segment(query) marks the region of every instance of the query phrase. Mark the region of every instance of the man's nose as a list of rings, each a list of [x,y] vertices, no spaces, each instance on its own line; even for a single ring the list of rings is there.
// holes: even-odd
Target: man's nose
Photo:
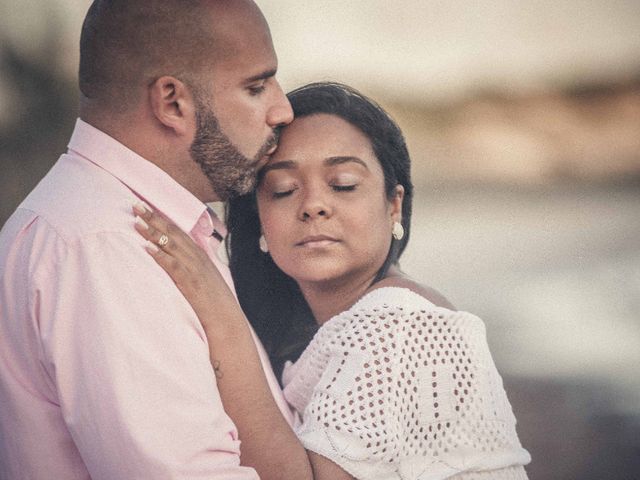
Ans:
[[[268,112],[267,123],[272,127],[284,126],[290,123],[293,119],[293,111],[290,102],[282,90],[282,89],[278,82],[275,102]]]

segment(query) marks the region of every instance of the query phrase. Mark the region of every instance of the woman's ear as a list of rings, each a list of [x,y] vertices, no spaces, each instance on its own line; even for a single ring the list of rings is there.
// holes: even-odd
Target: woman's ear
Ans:
[[[195,123],[195,111],[193,97],[186,85],[181,81],[171,76],[162,76],[153,82],[149,88],[149,98],[152,110],[159,122],[164,126],[172,130],[178,135],[187,135],[192,128],[193,130]]]
[[[402,223],[402,207],[404,196],[405,191],[403,185],[396,185],[393,197],[391,200],[391,219],[392,223],[397,222]]]

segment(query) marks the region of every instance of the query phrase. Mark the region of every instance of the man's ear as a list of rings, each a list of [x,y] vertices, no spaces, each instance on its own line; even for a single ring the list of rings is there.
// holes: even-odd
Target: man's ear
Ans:
[[[394,197],[391,200],[391,218],[392,222],[402,222],[402,205],[404,197],[404,189],[403,185],[399,184],[395,187]]]
[[[149,88],[149,98],[151,107],[154,114],[160,123],[166,127],[172,130],[178,135],[186,135],[192,129],[195,122],[195,111],[193,97],[190,91],[183,82],[171,76],[162,76],[153,82]]]

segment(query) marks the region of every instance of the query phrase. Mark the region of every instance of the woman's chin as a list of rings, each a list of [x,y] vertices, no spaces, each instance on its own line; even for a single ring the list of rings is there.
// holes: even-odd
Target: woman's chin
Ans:
[[[351,291],[352,287],[363,284],[369,284],[375,276],[375,272],[354,271],[341,269],[330,269],[310,268],[302,271],[298,271],[293,274],[289,274],[303,290],[308,289],[312,289],[318,291],[330,291],[340,295],[340,292]]]
[[[348,273],[348,269],[343,256],[311,254],[301,255],[299,251],[297,255],[292,255],[282,258],[282,256],[272,255],[274,260],[280,269],[299,283],[304,282],[314,282],[331,281]]]
[[[384,260],[382,256],[380,262],[371,262],[369,258],[375,258],[375,255],[363,255],[364,259],[357,259],[342,253],[338,254],[310,254],[305,251],[305,255],[301,255],[298,251],[296,255],[283,256],[273,255],[274,260],[280,269],[293,279],[302,287],[310,287],[323,290],[349,288],[350,283],[357,284],[366,283],[369,276],[373,279]]]

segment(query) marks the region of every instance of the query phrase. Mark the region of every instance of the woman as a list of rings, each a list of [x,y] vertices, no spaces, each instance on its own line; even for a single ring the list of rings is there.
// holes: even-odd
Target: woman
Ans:
[[[487,346],[482,321],[471,314],[456,311],[442,296],[404,276],[397,264],[409,238],[412,193],[408,153],[400,130],[378,105],[349,88],[338,84],[312,84],[288,94],[296,118],[282,133],[278,149],[261,172],[256,193],[233,201],[229,210],[230,264],[240,303],[268,351],[277,372],[281,371],[285,396],[298,415],[295,436],[270,395],[245,318],[212,263],[187,236],[150,211],[135,210],[146,221],[136,227],[150,241],[149,252],[167,270],[198,315],[206,333],[222,399],[242,438],[242,462],[255,467],[261,478],[455,479],[524,479],[529,455],[520,445],[515,430],[515,420]]]

